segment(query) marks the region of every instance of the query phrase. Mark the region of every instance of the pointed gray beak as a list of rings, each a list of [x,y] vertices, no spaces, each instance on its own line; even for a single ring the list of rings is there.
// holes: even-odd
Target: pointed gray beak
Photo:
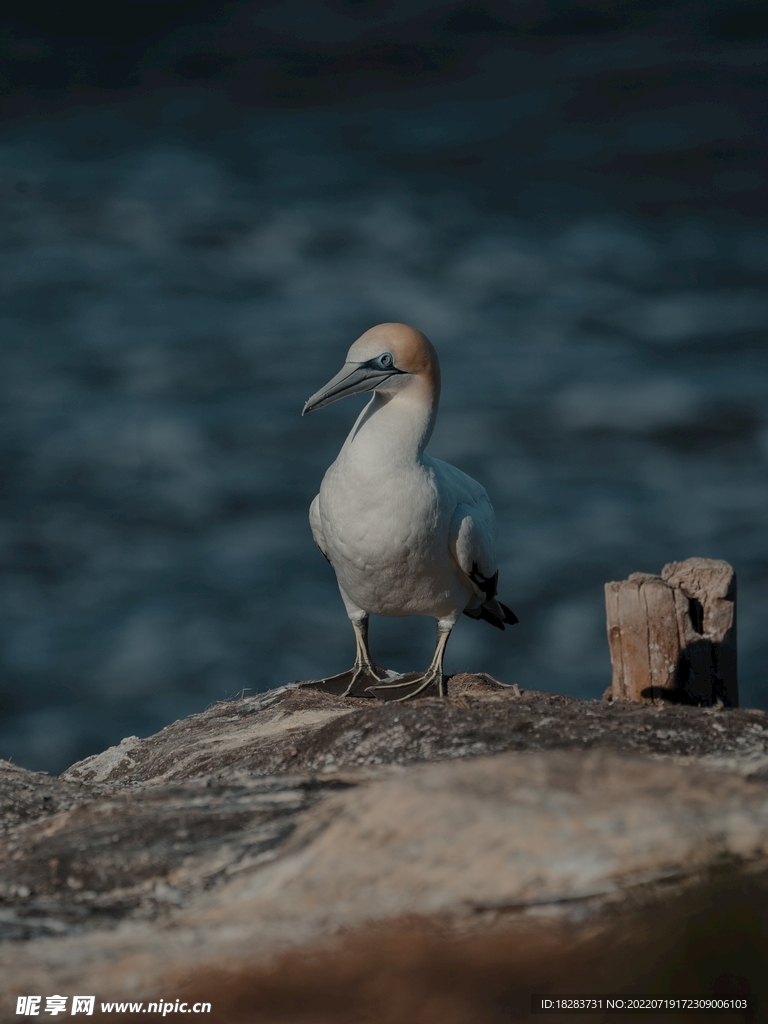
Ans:
[[[373,366],[369,363],[354,363],[346,362],[342,368],[327,384],[308,399],[302,411],[302,416],[309,412],[322,408],[342,398],[355,394],[374,390],[377,386],[396,374],[404,372],[392,367],[385,369]]]

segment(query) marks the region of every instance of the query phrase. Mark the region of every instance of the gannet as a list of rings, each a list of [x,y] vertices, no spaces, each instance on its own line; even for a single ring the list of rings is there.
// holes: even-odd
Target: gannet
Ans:
[[[352,394],[373,392],[332,465],[328,469],[308,514],[314,540],[335,571],[343,602],[355,633],[356,657],[352,670],[306,684],[342,696],[374,696],[387,700],[405,700],[434,687],[442,697],[446,692],[442,663],[450,633],[462,613],[502,628],[519,620],[497,597],[496,520],[488,495],[481,485],[454,466],[424,453],[436,420],[441,380],[437,353],[425,334],[402,323],[383,323],[368,330],[351,345],[343,368],[305,403],[302,416]],[[425,672],[398,676],[373,664],[368,647],[369,615],[390,616],[422,615],[437,619],[437,639],[434,657]]]

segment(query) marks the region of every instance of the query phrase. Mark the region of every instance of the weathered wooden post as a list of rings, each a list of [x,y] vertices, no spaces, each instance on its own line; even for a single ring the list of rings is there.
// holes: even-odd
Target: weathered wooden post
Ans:
[[[738,706],[736,647],[736,578],[733,568],[725,561],[699,558],[665,564],[660,576],[635,572],[624,581],[607,583],[605,587],[608,637],[612,664],[612,684],[606,695],[617,701],[667,702],[710,705],[720,702],[728,706]]]

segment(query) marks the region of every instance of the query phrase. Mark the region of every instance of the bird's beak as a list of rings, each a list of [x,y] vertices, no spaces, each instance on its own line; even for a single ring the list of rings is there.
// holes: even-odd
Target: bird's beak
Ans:
[[[402,372],[393,367],[386,369],[373,366],[368,363],[356,363],[346,362],[342,368],[327,384],[308,399],[303,408],[302,415],[324,407],[342,398],[355,394],[373,390],[380,384],[394,375]]]

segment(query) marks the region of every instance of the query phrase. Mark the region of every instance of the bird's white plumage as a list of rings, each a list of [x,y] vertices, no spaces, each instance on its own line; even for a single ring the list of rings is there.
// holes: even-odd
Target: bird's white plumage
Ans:
[[[478,489],[473,498],[460,501],[455,508],[451,524],[449,541],[450,549],[460,568],[469,577],[478,576],[486,580],[494,577],[497,571],[496,550],[496,521],[492,506],[486,492],[470,478],[466,478]],[[454,467],[443,463],[446,470],[457,473]],[[482,593],[476,583],[477,594]]]
[[[319,505],[320,501],[320,496],[318,493],[313,500],[310,506],[309,515],[310,526],[313,538],[316,544],[327,560],[328,556],[323,536]]]
[[[416,391],[403,387],[391,394],[375,393],[359,417],[334,463],[330,466],[309,512],[314,539],[333,566],[350,616],[363,613],[387,616],[416,615],[433,616],[446,626],[452,626],[465,609],[477,607],[493,598],[478,585],[496,575],[496,519],[483,486],[456,468],[423,452],[434,418],[436,402],[425,389]]]
[[[356,657],[351,670],[305,684],[343,696],[373,696],[404,701],[436,687],[441,696],[447,691],[442,662],[450,632],[462,612],[500,627],[518,620],[496,597],[496,520],[488,497],[481,485],[456,468],[424,453],[434,425],[440,393],[440,370],[436,352],[426,336],[405,324],[382,324],[366,332],[354,343],[341,370],[305,404],[304,412],[320,408],[347,395],[374,392],[328,471],[310,508],[310,523],[314,539],[335,570],[340,590],[355,633]],[[368,646],[368,618],[371,613],[386,616],[423,615],[437,619],[436,651],[426,672],[396,677],[373,663]]]

